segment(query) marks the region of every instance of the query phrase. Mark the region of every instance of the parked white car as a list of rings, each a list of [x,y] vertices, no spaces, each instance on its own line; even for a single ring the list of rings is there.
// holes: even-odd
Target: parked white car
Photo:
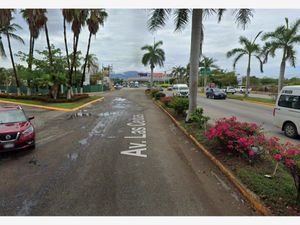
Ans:
[[[175,84],[173,87],[173,96],[177,96],[188,97],[189,95],[189,87],[185,84]]]
[[[224,89],[222,89],[224,92],[228,94],[228,93],[235,94],[236,92],[235,88],[230,86],[228,86]]]
[[[240,86],[236,88],[235,87],[235,91],[238,93],[245,93],[246,89],[246,87],[244,86]],[[250,88],[248,88],[248,92],[250,93],[252,89]]]
[[[300,86],[285,86],[281,91],[277,99],[275,109],[274,107],[273,113],[274,121],[274,125],[278,127],[283,131],[284,131],[285,135],[291,138],[295,138],[299,135],[298,131],[300,130]]]

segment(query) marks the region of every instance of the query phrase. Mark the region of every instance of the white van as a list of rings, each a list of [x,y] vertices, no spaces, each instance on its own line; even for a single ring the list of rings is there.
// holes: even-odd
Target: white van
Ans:
[[[285,86],[281,91],[277,99],[275,109],[274,107],[273,113],[274,121],[274,125],[278,127],[283,131],[284,131],[285,135],[291,138],[295,138],[299,135],[298,131],[300,131],[300,86]]]
[[[189,95],[189,87],[185,84],[177,84],[173,86],[173,96],[175,96],[188,97]]]

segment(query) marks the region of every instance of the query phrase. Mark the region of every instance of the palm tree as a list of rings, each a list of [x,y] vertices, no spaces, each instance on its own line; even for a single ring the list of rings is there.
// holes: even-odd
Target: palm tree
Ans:
[[[190,14],[192,14],[192,29],[191,36],[190,59],[190,73],[189,85],[190,91],[188,115],[187,113],[186,121],[189,121],[191,113],[195,111],[197,107],[197,99],[198,79],[198,75],[199,57],[201,61],[202,50],[203,36],[204,36],[202,20],[204,15],[208,15],[214,13],[218,13],[218,20],[220,21],[224,13],[225,9],[220,9],[216,10],[210,9],[173,9],[176,27],[175,31],[183,29],[190,20]],[[172,11],[171,9],[153,9],[148,24],[149,29],[153,31],[153,30],[163,27],[167,18]],[[245,29],[245,25],[250,22],[250,17],[252,17],[252,10],[248,9],[237,9],[232,11],[239,26],[241,24]]]
[[[97,31],[98,32],[100,25],[103,26],[104,24],[104,22],[108,15],[106,11],[103,9],[92,9],[90,12],[90,16],[88,20],[87,21],[89,32],[89,36],[87,49],[84,66],[83,67],[82,79],[81,80],[80,93],[84,92],[83,91],[83,84],[85,79],[85,75],[88,58],[89,54],[91,39],[92,35],[96,35]]]
[[[72,24],[71,28],[73,32],[73,54],[73,58],[71,61],[71,65],[69,75],[69,83],[68,90],[67,99],[71,99],[72,92],[72,80],[74,69],[75,64],[76,60],[76,56],[78,45],[79,37],[82,27],[85,25],[87,16],[88,16],[88,11],[90,10],[84,9],[74,9]]]
[[[30,35],[29,42],[29,50],[28,67],[29,71],[32,71],[32,64],[33,60],[34,48],[35,41],[39,36],[41,29],[44,27],[46,19],[44,14],[46,10],[40,9],[23,9],[25,10],[21,10],[21,12],[22,16],[27,23],[29,28]],[[30,84],[30,80],[27,80],[27,95],[31,95]]]
[[[246,83],[246,87],[245,96],[247,97],[249,93],[250,80],[251,64],[251,58],[254,57],[259,61],[260,65],[260,71],[263,72],[263,63],[261,59],[260,60],[261,49],[259,45],[255,43],[256,40],[262,32],[261,30],[256,36],[253,41],[250,41],[250,40],[243,36],[240,37],[239,42],[243,47],[244,48],[235,48],[228,52],[227,53],[227,58],[237,55],[233,63],[233,67],[235,70],[236,65],[240,58],[242,58],[245,54],[248,58],[247,72]]]
[[[178,84],[179,81],[180,83],[183,82],[184,75],[186,74],[186,68],[181,66],[176,66],[175,68],[174,66],[171,72],[171,73],[176,80]]]
[[[267,63],[269,53],[274,58],[276,50],[282,50],[282,57],[280,66],[280,70],[278,82],[278,93],[280,92],[283,86],[285,72],[286,62],[288,61],[291,66],[295,67],[296,61],[296,55],[295,44],[300,43],[300,36],[298,33],[300,25],[300,19],[296,20],[290,27],[289,24],[288,18],[285,18],[286,24],[278,27],[272,32],[265,33],[262,37],[262,41],[270,40],[265,43],[263,50],[265,56],[264,63]]]
[[[94,71],[98,69],[99,68],[98,59],[95,54],[89,54],[87,57],[87,65],[86,65],[88,73],[91,73],[89,72]],[[83,71],[83,66],[82,69]]]
[[[0,39],[2,39],[1,36],[4,35],[5,35],[7,39],[10,56],[16,83],[17,89],[17,95],[19,95],[21,94],[20,89],[20,85],[16,68],[13,55],[11,44],[11,38],[23,44],[25,44],[24,43],[23,39],[19,36],[14,33],[18,30],[16,29],[22,29],[19,25],[15,24],[16,23],[11,24],[11,21],[13,18],[11,15],[12,15],[13,10],[9,9],[0,9],[0,15],[7,14],[5,15],[10,15],[9,17],[11,20],[6,22],[1,24],[0,29]],[[2,46],[1,49],[2,47],[1,55],[5,57],[6,56],[4,48],[2,43],[1,41]]]
[[[153,46],[149,45],[146,45],[141,48],[141,50],[143,50],[148,51],[143,55],[142,60],[142,64],[145,66],[150,65],[151,74],[150,77],[150,86],[152,89],[153,85],[153,71],[156,65],[160,66],[161,67],[163,66],[165,59],[165,54],[164,50],[159,47],[164,44],[162,41],[159,41],[155,43],[154,42]]]
[[[214,58],[207,57],[203,55],[203,59],[199,62],[199,67],[205,69],[205,71],[212,69],[210,68],[219,69],[219,67],[214,63],[218,60],[212,59]],[[204,87],[206,87],[207,83],[207,76],[209,75],[205,74],[204,77]]]

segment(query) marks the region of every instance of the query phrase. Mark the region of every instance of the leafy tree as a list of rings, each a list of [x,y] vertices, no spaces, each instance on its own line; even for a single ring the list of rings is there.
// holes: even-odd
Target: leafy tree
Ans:
[[[275,29],[275,31],[265,33],[262,37],[263,41],[269,40],[265,44],[263,50],[265,58],[263,63],[266,63],[268,59],[268,55],[275,58],[275,52],[278,50],[282,50],[282,57],[280,66],[280,70],[278,82],[278,93],[280,92],[283,86],[285,71],[286,63],[289,62],[291,66],[296,67],[296,54],[295,45],[300,43],[300,36],[298,33],[300,26],[300,19],[296,20],[290,27],[289,24],[288,18],[285,18],[285,25],[280,26]]]
[[[187,116],[185,121],[189,121],[191,113],[195,111],[197,107],[198,83],[198,72],[199,60],[201,60],[202,52],[202,48],[203,38],[204,34],[202,21],[204,16],[210,14],[217,13],[218,17],[219,23],[226,9],[211,10],[207,9],[173,9],[175,24],[175,31],[181,30],[189,23],[191,14],[192,26],[190,54],[190,59],[189,86],[190,90],[189,103],[189,108]],[[152,9],[150,17],[148,24],[149,29],[153,31],[164,26],[167,18],[172,13],[172,9]],[[232,11],[236,21],[236,22],[244,28],[249,22],[252,16],[252,10],[248,9],[236,9]]]
[[[141,48],[141,50],[146,51],[142,58],[142,64],[145,66],[149,65],[150,67],[151,73],[150,83],[151,89],[153,86],[153,71],[155,67],[157,65],[161,67],[164,65],[165,57],[165,53],[163,49],[159,47],[164,44],[163,43],[162,41],[158,41],[152,45],[146,45]]]
[[[171,74],[173,77],[178,82],[176,83],[180,83],[184,82],[184,78],[187,72],[187,71],[186,67],[178,66],[174,67],[173,66],[171,73]]]
[[[104,22],[108,15],[106,11],[103,9],[94,9],[90,10],[90,16],[88,20],[87,21],[88,28],[90,33],[89,34],[88,44],[87,49],[83,70],[81,82],[81,87],[80,91],[82,94],[83,90],[83,84],[85,79],[85,75],[86,69],[88,62],[88,58],[89,60],[90,58],[90,65],[92,65],[91,63],[91,57],[89,58],[89,54],[91,39],[92,35],[96,35],[99,29],[99,27],[104,25]]]
[[[50,86],[51,94],[54,98],[58,98],[59,91],[58,89],[61,84],[66,84],[67,78],[67,62],[66,58],[62,54],[61,49],[57,48],[56,49],[54,45],[51,45],[51,52],[53,63],[53,67],[55,67],[55,70],[52,70],[52,68],[49,68],[48,60],[49,58],[49,53],[48,49],[46,50],[40,51],[36,50],[37,54],[38,52],[39,57],[35,59],[34,57],[33,61],[33,65],[35,66],[35,72],[36,72],[43,75],[39,79],[39,84],[45,87],[46,85]]]
[[[218,60],[212,59],[214,58],[207,57],[203,55],[203,59],[199,62],[199,67],[204,69],[206,70],[215,69],[219,69],[219,67],[214,63]],[[208,86],[207,85],[207,76],[209,75],[204,75],[204,87]]]
[[[237,77],[234,72],[225,72],[221,70],[215,70],[212,72],[212,76],[210,76],[208,77],[208,81],[211,83],[215,83],[218,87],[222,88],[223,87],[230,86],[234,86],[238,84],[237,79]]]
[[[251,62],[252,57],[254,57],[259,61],[260,65],[260,71],[263,72],[263,63],[261,59],[260,60],[261,49],[259,45],[255,43],[256,40],[262,32],[261,30],[252,41],[243,36],[240,37],[239,42],[242,46],[242,48],[235,48],[228,52],[227,53],[227,57],[229,58],[233,56],[236,56],[233,63],[233,68],[235,69],[237,63],[243,56],[247,56],[248,60],[247,71],[246,83],[246,87],[245,96],[248,96],[249,92],[250,82]]]

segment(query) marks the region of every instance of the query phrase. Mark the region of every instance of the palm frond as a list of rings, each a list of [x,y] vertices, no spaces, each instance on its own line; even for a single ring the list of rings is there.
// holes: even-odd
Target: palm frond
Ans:
[[[175,27],[175,31],[179,31],[183,30],[189,21],[189,17],[190,11],[189,9],[177,9],[175,10],[174,11],[174,17]]]
[[[5,51],[1,36],[0,37],[0,57],[6,58],[7,57]]]
[[[217,14],[218,22],[221,22],[223,16],[225,11],[227,10],[225,9],[217,9]]]
[[[226,56],[228,57],[226,58],[229,58],[238,53],[240,53],[247,54],[246,50],[241,48],[234,48],[236,49],[232,49],[232,50],[227,52]]]
[[[238,26],[242,26],[242,27],[244,30],[249,23],[250,23],[251,19],[253,16],[253,9],[235,9],[234,11],[233,9],[233,13],[235,17],[235,22],[236,22]]]
[[[290,63],[292,65],[290,66],[296,67],[296,51],[290,46],[285,50],[287,50],[286,57]]]
[[[254,39],[252,43],[253,44],[254,44],[257,38],[261,35],[263,31],[259,31],[255,38]]]
[[[236,67],[236,65],[240,58],[246,54],[247,53],[242,53],[240,54],[234,59],[233,64],[233,69],[237,68]]]
[[[240,44],[246,46],[252,45],[251,44],[251,43],[249,39],[243,36],[240,36],[239,41]]]
[[[155,30],[164,26],[169,14],[172,11],[169,9],[152,9],[150,13],[150,16],[148,20],[148,27],[150,30],[151,31],[155,31]]]
[[[254,58],[255,56],[258,60],[260,65],[260,72],[263,73],[264,72],[263,69],[263,64],[264,64],[259,55],[254,55]]]
[[[299,31],[300,23],[300,19],[297,20],[292,24],[290,29],[292,34],[295,34],[293,35],[297,34],[298,29]]]
[[[24,40],[19,36],[13,33],[8,33],[9,37],[23,44],[25,44]]]

